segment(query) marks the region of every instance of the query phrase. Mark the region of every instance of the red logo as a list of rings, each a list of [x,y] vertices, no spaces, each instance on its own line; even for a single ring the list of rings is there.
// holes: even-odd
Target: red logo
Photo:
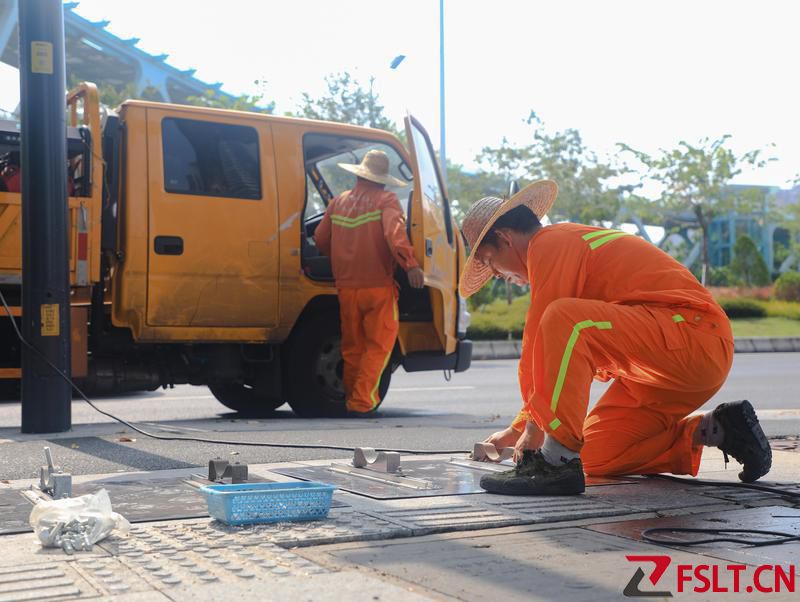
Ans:
[[[785,566],[768,564],[752,567],[742,564],[715,565],[701,564],[675,564],[676,579],[675,588],[679,592],[710,593],[769,593],[796,592],[796,578],[800,568],[794,565]],[[640,587],[646,575],[642,567],[638,568],[623,590],[624,597],[673,597],[672,591],[644,588]],[[654,567],[649,577],[652,586],[656,587],[671,563],[671,557],[662,555],[626,555],[627,561],[639,563],[652,563]]]

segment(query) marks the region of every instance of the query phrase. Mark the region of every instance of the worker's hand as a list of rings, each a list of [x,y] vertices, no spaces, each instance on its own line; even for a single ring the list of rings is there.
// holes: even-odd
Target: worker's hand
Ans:
[[[422,269],[416,266],[407,272],[408,280],[411,287],[417,289],[423,288],[424,284],[424,273]]]
[[[528,420],[524,431],[519,437],[514,447],[514,454],[513,458],[515,462],[522,458],[524,450],[531,450],[540,449],[544,442],[544,434],[534,422]]]
[[[515,430],[510,426],[509,427],[501,431],[496,432],[489,436],[483,443],[492,444],[499,451],[505,448],[514,446],[521,434],[521,433]]]

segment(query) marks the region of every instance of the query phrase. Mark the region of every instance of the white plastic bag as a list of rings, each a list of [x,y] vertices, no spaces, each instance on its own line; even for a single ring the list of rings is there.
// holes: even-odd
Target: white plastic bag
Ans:
[[[102,489],[96,493],[78,497],[39,502],[32,510],[29,520],[30,524],[44,547],[61,547],[66,553],[71,554],[76,550],[90,550],[93,544],[105,538],[115,529],[124,534],[128,532],[130,524],[123,516],[112,511],[110,499],[106,490]]]

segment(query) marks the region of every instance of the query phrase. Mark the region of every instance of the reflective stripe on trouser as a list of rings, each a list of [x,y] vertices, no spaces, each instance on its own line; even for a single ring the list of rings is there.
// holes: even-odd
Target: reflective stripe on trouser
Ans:
[[[351,411],[366,412],[375,408],[380,402],[379,392],[380,378],[389,360],[396,341],[399,325],[395,287],[362,288],[339,288],[339,296],[342,338],[341,348],[344,365],[343,381],[347,402],[347,409]]]
[[[733,343],[685,321],[673,318],[679,309],[611,304],[600,301],[568,298],[551,303],[543,315],[536,333],[525,332],[525,337],[534,336],[533,390],[526,408],[540,427],[568,448],[581,451],[585,470],[590,474],[636,474],[652,470],[686,473],[696,469],[700,449],[692,449],[691,438],[697,423],[696,419],[683,420],[712,396],[725,380],[732,361]],[[615,378],[615,382],[586,419],[591,383],[598,371]]]

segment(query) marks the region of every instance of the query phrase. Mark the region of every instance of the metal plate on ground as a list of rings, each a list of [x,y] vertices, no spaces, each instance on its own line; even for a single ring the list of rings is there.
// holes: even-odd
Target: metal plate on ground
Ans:
[[[28,532],[32,530],[29,525],[29,518],[33,505],[22,494],[21,490],[0,489],[0,535]]]
[[[343,463],[327,465],[301,465],[277,469],[272,472],[304,480],[319,481],[332,484],[342,490],[375,499],[395,499],[484,493],[479,481],[484,474],[506,470],[514,466],[470,461],[465,459],[448,460],[402,460],[402,473],[384,473],[364,468],[356,468]],[[604,485],[635,482],[632,480],[606,479],[595,479],[590,485]]]
[[[585,528],[594,531],[642,541],[642,530],[659,527],[729,529],[748,529],[765,530],[800,535],[800,509],[778,506],[763,507],[710,513],[616,522],[593,525]],[[800,555],[800,541],[778,545],[754,548],[735,543],[721,542],[688,547],[680,545],[681,541],[691,538],[717,538],[721,535],[698,535],[679,533],[675,534],[656,534],[661,539],[674,539],[676,548],[687,550],[731,561],[752,564],[795,564],[794,570],[800,575],[800,565],[796,562]],[[745,534],[738,534],[733,536],[742,539],[750,539]]]
[[[207,505],[204,495],[182,478],[158,479],[128,479],[116,477],[73,485],[73,497],[94,493],[105,488],[109,495],[113,510],[132,522],[154,521],[184,518],[208,517]]]

